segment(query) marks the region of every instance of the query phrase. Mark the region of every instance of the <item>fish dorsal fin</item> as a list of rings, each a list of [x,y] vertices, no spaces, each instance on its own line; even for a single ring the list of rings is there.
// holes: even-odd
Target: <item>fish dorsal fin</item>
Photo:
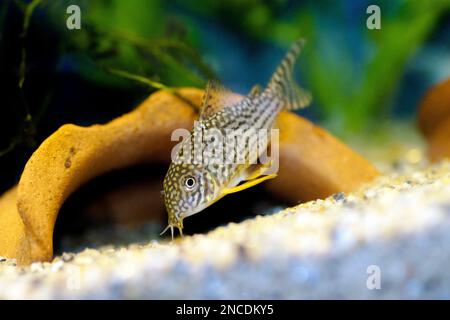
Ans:
[[[200,121],[208,118],[227,107],[237,103],[243,98],[236,94],[235,94],[226,88],[217,81],[216,80],[212,80],[207,83],[200,111]]]
[[[259,95],[263,90],[261,86],[262,85],[256,84],[258,85],[254,85],[251,89],[249,93],[249,97],[255,97]]]
[[[295,62],[301,51],[304,45],[304,40],[299,38],[292,46],[273,75],[269,83],[268,88],[283,104],[284,109],[293,110],[306,107],[311,104],[312,98],[310,93],[304,89],[298,86],[294,79],[293,71]]]

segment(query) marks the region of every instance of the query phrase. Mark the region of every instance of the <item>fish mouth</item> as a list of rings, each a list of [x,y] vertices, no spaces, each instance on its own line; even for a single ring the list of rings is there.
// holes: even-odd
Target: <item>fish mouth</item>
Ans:
[[[160,237],[161,236],[165,233],[170,229],[171,231],[171,235],[173,241],[174,238],[174,228],[177,228],[181,237],[183,237],[183,233],[182,228],[183,230],[183,224],[182,220],[181,220],[174,223],[169,222],[169,223],[165,229],[160,233]]]
[[[169,221],[168,225],[166,227],[160,234],[160,237],[170,229],[171,231],[171,236],[173,241],[174,237],[174,229],[177,228],[179,232],[179,233],[183,238],[183,219],[184,219],[197,213],[203,210],[211,205],[216,201],[214,200],[211,201],[196,209],[186,213],[181,213],[180,218],[182,219]]]
[[[185,213],[180,214],[180,219],[169,219],[168,225],[166,227],[160,234],[160,237],[170,229],[171,233],[172,239],[174,239],[174,232],[175,228],[177,228],[179,232],[179,233],[183,238],[183,219],[187,217],[191,216],[201,211],[207,207],[209,206],[209,204],[204,206],[200,207],[195,210]]]

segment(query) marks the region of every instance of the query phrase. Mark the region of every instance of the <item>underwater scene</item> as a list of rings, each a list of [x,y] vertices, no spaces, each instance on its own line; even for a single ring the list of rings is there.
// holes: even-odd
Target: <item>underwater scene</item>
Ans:
[[[387,0],[270,0],[193,0],[0,0],[0,271],[0,299],[147,299],[206,300],[395,299],[450,299],[450,43],[450,0]],[[227,314],[273,314],[272,304],[226,309]],[[172,309],[174,315],[206,315],[221,311],[184,306]]]

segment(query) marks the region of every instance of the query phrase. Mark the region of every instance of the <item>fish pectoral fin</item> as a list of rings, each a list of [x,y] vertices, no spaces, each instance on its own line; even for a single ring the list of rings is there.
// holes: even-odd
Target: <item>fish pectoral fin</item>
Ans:
[[[271,175],[258,176],[260,177],[250,180],[249,180],[242,184],[232,188],[224,190],[223,195],[224,193],[224,195],[238,192],[254,186],[264,181],[275,178],[278,174],[269,174]]]
[[[247,168],[247,175],[241,180],[248,181],[253,180],[264,175],[271,166],[272,164],[272,162],[267,163],[269,164],[260,164],[251,166],[248,170]]]
[[[225,192],[223,192],[219,195],[221,196],[219,196],[210,203],[209,206],[215,203],[221,199],[226,195],[228,194]]]
[[[250,176],[246,178],[244,183],[239,185],[232,188],[228,188],[223,190],[221,194],[208,205],[211,205],[218,201],[226,195],[238,192],[254,186],[264,181],[275,178],[278,174],[261,175],[262,170],[256,170],[251,174],[254,174],[254,177]]]

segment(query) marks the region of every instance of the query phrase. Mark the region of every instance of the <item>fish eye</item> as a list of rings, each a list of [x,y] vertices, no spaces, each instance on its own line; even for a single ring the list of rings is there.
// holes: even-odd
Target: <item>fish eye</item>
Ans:
[[[190,190],[194,188],[196,184],[196,179],[194,177],[190,176],[187,176],[185,180],[185,184],[186,188]]]

